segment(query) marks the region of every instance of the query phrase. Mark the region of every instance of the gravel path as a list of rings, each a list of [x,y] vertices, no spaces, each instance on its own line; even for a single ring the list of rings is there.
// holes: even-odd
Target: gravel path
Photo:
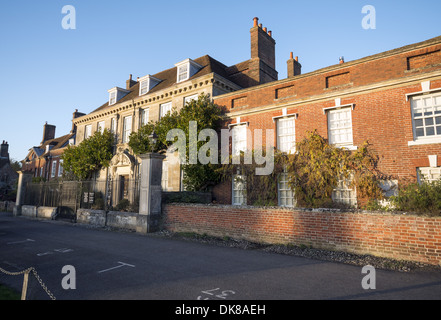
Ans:
[[[391,258],[383,258],[370,255],[360,255],[351,253],[310,248],[305,246],[287,245],[274,245],[254,243],[249,241],[226,238],[218,238],[205,235],[201,235],[193,233],[174,233],[167,231],[161,231],[150,235],[154,236],[177,239],[209,244],[218,246],[240,248],[246,250],[262,250],[262,251],[288,255],[298,256],[313,259],[342,263],[359,266],[371,265],[377,269],[390,270],[394,271],[407,272],[430,271],[441,272],[441,266],[436,266],[417,262],[389,259]]]

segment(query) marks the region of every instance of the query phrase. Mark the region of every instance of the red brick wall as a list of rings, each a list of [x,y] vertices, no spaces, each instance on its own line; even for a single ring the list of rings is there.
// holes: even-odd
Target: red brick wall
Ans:
[[[393,214],[361,213],[304,211],[299,209],[242,207],[211,205],[212,206],[200,205],[170,204],[164,207],[165,221],[165,227],[169,230],[175,232],[193,232],[221,237],[225,236],[259,242],[274,244],[301,244],[325,249],[338,250],[361,254],[369,254],[401,260],[417,261],[436,265],[441,264],[441,218],[433,218]]]
[[[391,86],[393,80],[400,81],[404,78],[441,69],[440,44],[435,44],[426,48],[410,50],[400,50],[395,54],[386,54],[352,63],[350,62],[331,67],[283,81],[278,81],[268,85],[260,86],[213,98],[215,103],[226,108],[234,114],[231,122],[235,122],[235,117],[240,116],[241,122],[249,122],[249,129],[277,129],[272,117],[282,115],[282,107],[287,106],[287,114],[297,113],[298,117],[295,123],[296,141],[300,141],[308,131],[317,130],[320,135],[328,138],[327,116],[322,109],[335,106],[335,96],[325,99],[325,94],[342,92],[341,105],[354,104],[352,115],[353,144],[359,146],[365,141],[369,141],[380,159],[379,168],[384,174],[394,176],[394,179],[416,179],[416,167],[429,166],[428,155],[434,154],[438,155],[438,166],[441,166],[441,143],[409,146],[408,142],[413,140],[411,102],[406,100],[406,94],[422,91],[421,80],[399,85]],[[352,93],[348,90],[379,83],[378,88],[362,92]],[[441,88],[441,81],[438,76],[431,78],[430,89]],[[238,104],[231,103],[237,98],[246,103]],[[382,87],[383,81],[388,81],[386,86]],[[312,97],[315,102],[308,102]]]

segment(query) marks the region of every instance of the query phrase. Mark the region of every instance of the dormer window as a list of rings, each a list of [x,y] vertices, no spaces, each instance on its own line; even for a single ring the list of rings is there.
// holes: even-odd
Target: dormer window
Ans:
[[[115,104],[122,98],[129,93],[130,93],[130,91],[117,87],[116,87],[109,90],[108,89],[109,95],[109,105],[111,105]]]
[[[187,80],[199,71],[203,66],[202,66],[190,59],[187,59],[183,61],[176,64],[175,65],[177,68],[177,83]]]
[[[116,91],[110,93],[109,101],[109,105],[112,105],[116,103]]]
[[[139,95],[141,96],[148,93],[151,89],[161,82],[161,80],[149,75],[146,76],[139,79],[140,87]]]

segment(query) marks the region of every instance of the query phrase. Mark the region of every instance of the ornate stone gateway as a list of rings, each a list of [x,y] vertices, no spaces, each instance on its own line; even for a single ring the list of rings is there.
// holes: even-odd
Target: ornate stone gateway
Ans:
[[[109,188],[110,186],[112,191],[111,198],[111,203],[116,206],[121,200],[126,199],[131,203],[133,203],[137,197],[137,190],[136,186],[138,181],[137,164],[136,158],[129,154],[128,151],[122,148],[118,148],[117,152],[110,162],[109,172],[108,176],[109,182]]]

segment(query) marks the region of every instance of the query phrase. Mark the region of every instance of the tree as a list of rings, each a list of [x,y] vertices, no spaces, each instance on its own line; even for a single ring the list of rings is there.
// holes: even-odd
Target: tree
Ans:
[[[305,138],[296,144],[296,153],[289,156],[287,169],[290,187],[294,192],[298,204],[310,207],[332,206],[332,193],[341,179],[351,181],[349,187],[356,188],[357,194],[359,198],[382,199],[384,195],[379,183],[381,175],[377,168],[378,157],[372,151],[368,142],[363,143],[356,151],[351,151],[346,149],[333,146],[328,144],[326,140],[315,131],[313,132],[308,132]]]
[[[81,180],[90,179],[93,173],[105,167],[108,167],[113,156],[113,148],[114,136],[107,128],[102,134],[99,130],[89,138],[83,141],[77,146],[68,146],[61,158],[63,161],[63,168],[68,172],[74,174],[76,178]]]
[[[151,122],[141,127],[137,132],[133,132],[130,136],[129,145],[135,154],[141,154],[151,152],[152,150],[148,136],[154,131],[158,137],[157,143],[153,147],[153,151],[163,153],[176,141],[167,141],[167,133],[173,129],[179,129],[183,131],[186,137],[186,153],[184,157],[188,163],[189,155],[189,148],[192,143],[197,143],[197,150],[206,142],[202,141],[190,141],[189,137],[190,131],[189,123],[194,120],[197,124],[197,134],[204,129],[210,129],[219,130],[221,117],[223,111],[220,107],[212,103],[208,95],[201,94],[197,100],[192,100],[178,111],[174,110],[163,117],[155,123]],[[219,176],[216,171],[216,165],[210,164],[184,164],[182,166],[184,174],[183,183],[187,191],[202,191],[207,189],[209,185],[214,184],[219,180]]]

